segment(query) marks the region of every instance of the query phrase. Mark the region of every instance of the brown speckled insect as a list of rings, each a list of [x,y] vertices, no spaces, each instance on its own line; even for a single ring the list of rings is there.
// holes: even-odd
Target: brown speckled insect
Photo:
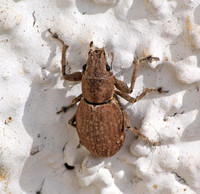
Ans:
[[[135,128],[131,126],[129,117],[128,116],[123,109],[120,104],[117,97],[118,95],[129,102],[134,103],[138,101],[148,93],[153,91],[164,92],[161,87],[156,89],[152,88],[151,89],[147,88],[139,95],[135,98],[128,95],[133,91],[134,86],[139,63],[146,61],[159,60],[159,58],[148,56],[134,61],[134,68],[130,88],[122,81],[115,78],[106,60],[104,48],[93,48],[93,42],[90,43],[90,49],[88,56],[87,63],[83,67],[82,72],[77,72],[69,74],[65,74],[66,62],[66,51],[68,47],[58,36],[57,34],[53,34],[49,28],[49,32],[58,40],[62,43],[62,58],[61,62],[62,68],[62,74],[64,79],[70,81],[82,81],[82,94],[73,99],[70,105],[61,109],[61,110],[56,113],[66,112],[71,107],[80,101],[75,115],[69,120],[69,124],[76,128],[82,145],[94,155],[98,157],[108,157],[112,156],[119,151],[123,144],[125,137],[125,128],[129,129],[151,145],[159,145],[159,142],[155,142],[151,141],[144,135]]]

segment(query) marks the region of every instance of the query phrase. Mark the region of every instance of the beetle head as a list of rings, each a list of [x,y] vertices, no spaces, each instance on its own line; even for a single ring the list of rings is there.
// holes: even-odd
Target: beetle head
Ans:
[[[92,47],[89,52],[88,55],[87,63],[83,66],[83,73],[88,76],[91,77],[96,77],[98,78],[110,75],[113,74],[110,71],[110,67],[107,62],[106,60],[106,56],[104,48],[92,48],[93,44],[91,41],[90,46]]]

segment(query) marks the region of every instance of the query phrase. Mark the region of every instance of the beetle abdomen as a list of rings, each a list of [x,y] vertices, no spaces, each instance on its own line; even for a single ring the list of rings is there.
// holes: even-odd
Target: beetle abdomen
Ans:
[[[109,103],[104,104],[95,106],[87,103],[82,99],[78,107],[76,115],[76,125],[78,134],[82,145],[87,149],[94,155],[100,157],[108,157],[114,155],[120,149],[123,144],[125,136],[124,129],[124,123],[123,114],[120,107],[118,103],[115,99],[110,101]]]

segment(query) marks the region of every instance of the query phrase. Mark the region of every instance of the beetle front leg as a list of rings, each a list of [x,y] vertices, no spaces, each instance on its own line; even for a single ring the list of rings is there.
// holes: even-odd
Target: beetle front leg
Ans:
[[[49,33],[53,36],[52,37],[56,39],[62,43],[62,57],[61,61],[62,71],[62,75],[65,80],[72,81],[81,81],[82,79],[82,72],[77,72],[69,74],[67,74],[65,73],[66,65],[66,52],[69,46],[65,44],[63,40],[60,39],[56,33],[52,33],[50,29],[48,29]]]
[[[145,61],[149,61],[152,62],[154,60],[158,61],[160,59],[156,57],[152,57],[151,55],[148,56],[143,58],[137,59],[133,61],[134,65],[134,68],[131,81],[131,85],[129,88],[126,83],[122,81],[117,79],[116,77],[115,80],[115,85],[117,89],[125,93],[129,93],[129,94],[133,92],[131,91],[133,91],[136,79],[136,77],[138,70],[139,64]]]
[[[82,94],[78,95],[80,96],[75,97],[72,101],[69,106],[63,106],[60,111],[57,112],[57,114],[60,114],[61,112],[65,113],[68,109],[72,107],[81,100],[82,96]]]

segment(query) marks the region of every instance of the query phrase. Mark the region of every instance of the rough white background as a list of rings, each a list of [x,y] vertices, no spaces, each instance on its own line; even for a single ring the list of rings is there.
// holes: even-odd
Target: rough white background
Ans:
[[[35,193],[49,194],[94,193],[110,194],[114,193],[135,194],[157,193],[161,194],[178,193],[200,193],[200,93],[199,89],[200,85],[200,0],[72,0],[0,0],[0,193],[12,194]],[[68,105],[73,98],[81,93],[81,85],[63,81],[60,68],[61,50],[61,45],[48,34],[48,28],[57,33],[70,47],[67,53],[68,72],[74,72],[80,70],[86,61],[90,40],[94,41],[95,46],[105,47],[110,64],[112,51],[115,56],[113,66],[113,71],[116,77],[130,84],[133,66],[132,61],[135,56],[141,57],[150,54],[160,58],[159,63],[144,64],[140,66],[134,91],[131,96],[136,96],[146,87],[161,87],[170,92],[166,94],[151,94],[133,105],[121,99],[124,107],[131,119],[132,124],[143,132],[149,139],[161,141],[162,145],[158,147],[151,147],[135,137],[131,132],[127,130],[125,145],[114,157],[103,159],[98,159],[91,156],[83,147],[77,148],[79,142],[76,130],[67,124],[68,120],[76,110],[76,107],[71,109],[67,114],[55,115],[62,105]],[[67,163],[76,167],[73,171],[67,170],[63,164]]]

